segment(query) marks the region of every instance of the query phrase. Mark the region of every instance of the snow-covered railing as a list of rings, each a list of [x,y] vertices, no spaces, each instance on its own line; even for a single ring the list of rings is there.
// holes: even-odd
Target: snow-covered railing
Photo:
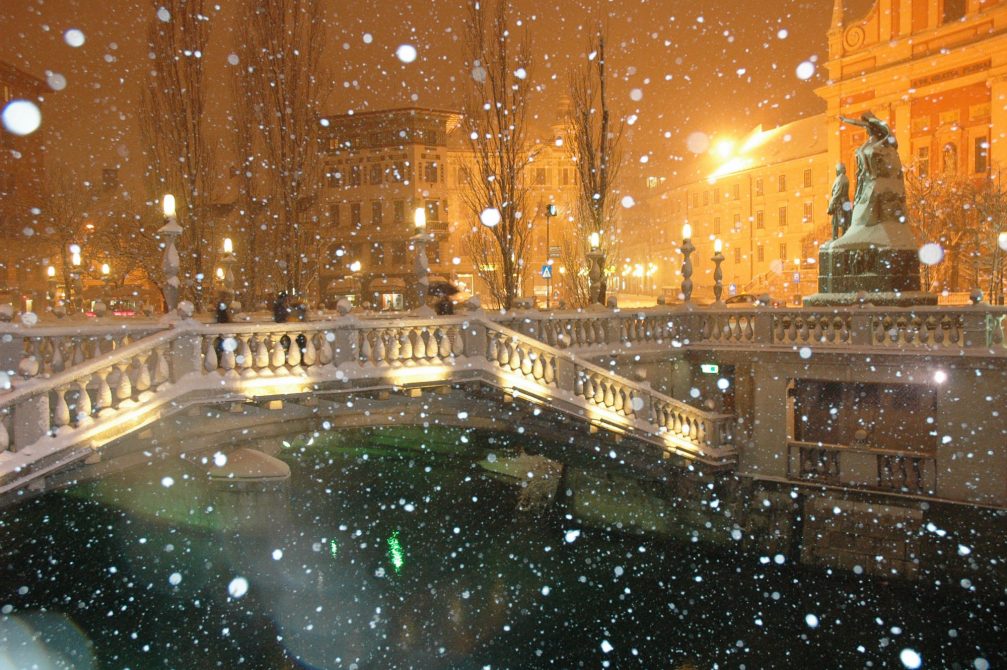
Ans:
[[[25,379],[54,374],[96,358],[164,329],[164,325],[150,321],[109,321],[101,323],[64,323],[29,326],[18,324],[5,324],[0,327],[0,370]]]

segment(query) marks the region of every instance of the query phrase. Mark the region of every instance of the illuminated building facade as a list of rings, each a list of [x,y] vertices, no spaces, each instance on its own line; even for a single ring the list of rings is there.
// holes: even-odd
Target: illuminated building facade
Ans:
[[[35,227],[38,217],[32,214],[32,208],[40,208],[44,179],[44,162],[43,157],[44,127],[23,138],[0,129],[0,234],[6,242],[0,257],[0,288],[5,294],[0,302],[12,302],[22,308],[27,308],[26,300],[38,301],[45,295],[46,279],[40,253],[48,253],[39,247]],[[0,62],[0,110],[14,99],[25,99],[40,104],[44,83],[6,63]],[[31,230],[33,235],[26,235],[25,230]]]
[[[847,22],[842,0],[835,0],[829,39],[829,84],[816,92],[826,101],[830,161],[850,162],[854,148],[864,141],[864,129],[841,124],[839,115],[855,118],[869,110],[889,123],[895,133],[903,163],[928,177],[941,172],[980,176],[994,172],[1007,160],[1007,34],[1007,3],[1002,0],[878,0],[864,18]]]
[[[487,297],[471,259],[466,255],[464,238],[472,226],[480,224],[462,197],[473,172],[470,152],[460,132],[460,115],[450,111],[410,108],[331,116],[324,120],[324,182],[319,199],[322,234],[320,285],[322,302],[330,305],[342,297],[361,296],[376,309],[393,310],[409,308],[415,276],[410,238],[415,234],[414,213],[417,206],[426,208],[426,229],[433,239],[426,247],[432,281],[450,281],[465,293]],[[540,272],[547,260],[546,236],[557,260],[563,237],[572,228],[577,176],[560,134],[550,141],[536,145],[533,162],[526,171],[532,232],[525,295],[536,294],[543,303],[547,285]],[[550,217],[547,236],[546,204],[557,204],[556,216]],[[559,266],[553,288],[559,290]]]

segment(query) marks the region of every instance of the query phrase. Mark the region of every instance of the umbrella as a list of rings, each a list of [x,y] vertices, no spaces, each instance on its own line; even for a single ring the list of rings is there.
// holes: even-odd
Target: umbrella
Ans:
[[[445,281],[435,281],[430,284],[428,288],[428,294],[434,296],[453,296],[461,291],[451,283]]]

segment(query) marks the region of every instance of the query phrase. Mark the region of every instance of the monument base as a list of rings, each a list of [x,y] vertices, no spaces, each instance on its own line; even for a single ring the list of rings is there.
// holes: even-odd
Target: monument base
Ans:
[[[829,245],[823,245],[819,254],[819,292],[804,299],[806,306],[847,305],[868,302],[878,305],[907,306],[937,304],[937,296],[921,291],[918,256],[916,249],[880,248],[876,247],[831,249]]]

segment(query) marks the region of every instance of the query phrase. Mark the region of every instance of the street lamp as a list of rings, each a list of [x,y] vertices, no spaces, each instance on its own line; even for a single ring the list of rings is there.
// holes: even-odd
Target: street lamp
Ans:
[[[353,288],[354,302],[355,307],[363,304],[362,286],[360,280],[360,274],[362,267],[362,263],[358,260],[354,260],[349,266]]]
[[[723,244],[721,239],[717,238],[714,243],[714,255],[711,260],[715,263],[714,278],[714,294],[715,300],[714,305],[719,307],[724,305],[722,300],[723,286],[723,278],[722,263],[725,260],[722,251]]]
[[[690,223],[685,223],[682,228],[682,232],[683,242],[682,246],[683,260],[682,273],[683,279],[681,287],[683,296],[683,302],[686,306],[690,305],[693,283],[691,279],[693,272],[692,263],[690,257],[692,253],[696,250],[691,240],[692,234],[692,229]]]
[[[555,204],[549,203],[546,207],[545,213],[546,219],[546,264],[551,266],[552,262],[550,239],[550,226],[551,218],[557,215],[557,208]],[[551,286],[552,280],[551,267],[549,273],[546,278],[547,292],[546,308],[551,309],[551,295],[552,291]]]
[[[600,249],[600,236],[598,232],[591,232],[588,239],[590,250],[587,254],[588,266],[589,292],[590,304],[600,304],[601,300],[601,282],[603,271],[603,254]]]
[[[175,313],[177,308],[180,289],[178,274],[180,266],[180,259],[174,242],[182,232],[182,228],[177,222],[174,196],[170,194],[165,194],[162,205],[165,221],[164,225],[159,229],[158,234],[166,238],[165,251],[162,266],[164,277],[164,286],[163,290],[168,314],[171,315]]]
[[[56,302],[56,290],[57,286],[56,279],[56,270],[53,265],[49,265],[46,270],[48,289],[49,293],[48,300],[50,308],[54,307]]]
[[[71,263],[72,267],[71,274],[71,282],[73,287],[75,308],[83,312],[83,286],[81,274],[81,267],[82,261],[79,244],[71,244],[69,248],[71,252]]]
[[[224,255],[221,260],[224,267],[221,279],[226,293],[232,294],[234,290],[234,283],[233,266],[236,261],[236,257],[233,250],[233,243],[230,237],[224,238],[223,245]]]
[[[426,304],[429,285],[429,265],[426,250],[426,245],[429,240],[426,231],[426,212],[425,207],[421,206],[415,209],[414,216],[415,235],[411,239],[416,251],[414,269],[417,281],[416,291],[418,300],[417,313],[425,315],[434,313]]]

